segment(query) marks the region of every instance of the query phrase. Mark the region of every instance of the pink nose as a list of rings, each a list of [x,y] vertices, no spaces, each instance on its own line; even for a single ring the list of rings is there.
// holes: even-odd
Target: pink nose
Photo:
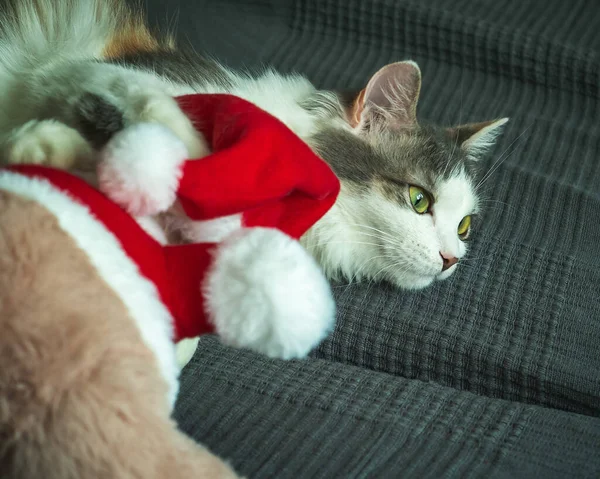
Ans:
[[[457,258],[449,254],[441,253],[440,251],[440,255],[443,261],[442,271],[445,271],[454,265],[458,262]]]

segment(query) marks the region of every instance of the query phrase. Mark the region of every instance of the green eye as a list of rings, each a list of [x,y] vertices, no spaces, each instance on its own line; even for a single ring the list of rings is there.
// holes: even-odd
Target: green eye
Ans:
[[[414,210],[419,214],[423,214],[428,212],[430,207],[430,200],[429,196],[427,192],[421,188],[416,186],[409,186],[409,192],[410,200]]]
[[[469,233],[470,228],[471,224],[471,216],[469,215],[463,218],[459,224],[457,231],[458,235],[461,239],[466,239]]]

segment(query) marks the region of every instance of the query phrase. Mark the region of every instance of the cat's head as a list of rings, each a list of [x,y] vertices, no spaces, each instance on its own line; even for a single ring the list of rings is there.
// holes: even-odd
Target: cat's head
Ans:
[[[478,162],[495,140],[507,119],[444,128],[417,123],[416,110],[421,84],[420,70],[414,62],[399,62],[387,66],[377,72],[346,111],[349,128],[330,128],[322,131],[314,137],[315,148],[330,165],[342,181],[342,192],[334,211],[328,217],[337,223],[339,238],[321,252],[322,259],[337,263],[345,275],[389,280],[402,287],[414,289],[425,287],[437,279],[444,279],[451,275],[467,252],[467,243],[475,233],[480,206],[477,188],[479,179]]]

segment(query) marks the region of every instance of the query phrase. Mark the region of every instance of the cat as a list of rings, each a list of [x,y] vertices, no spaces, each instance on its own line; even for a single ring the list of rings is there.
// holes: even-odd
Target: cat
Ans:
[[[477,191],[478,163],[495,142],[507,118],[446,128],[418,122],[416,112],[421,86],[421,71],[413,61],[400,61],[380,68],[357,95],[350,96],[319,90],[301,75],[281,75],[271,69],[257,75],[233,71],[192,51],[177,49],[173,38],[152,35],[140,12],[135,12],[119,0],[10,0],[4,7],[0,44],[0,146],[4,160],[10,163],[33,162],[92,172],[96,153],[120,128],[140,122],[158,122],[170,128],[185,144],[192,158],[206,154],[206,144],[172,97],[192,93],[229,93],[245,98],[277,117],[312,147],[340,178],[343,187],[335,206],[301,239],[304,246],[311,252],[331,279],[384,280],[404,289],[420,289],[451,276],[468,250],[467,242],[473,235],[481,204]]]

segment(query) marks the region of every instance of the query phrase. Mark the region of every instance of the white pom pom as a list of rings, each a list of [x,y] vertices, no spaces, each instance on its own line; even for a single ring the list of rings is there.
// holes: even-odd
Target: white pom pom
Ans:
[[[134,216],[144,216],[153,215],[165,211],[174,203],[182,172],[182,166],[188,155],[185,145],[172,131],[158,123],[140,123],[127,128],[115,135],[102,151],[98,169],[99,189]]]
[[[287,359],[304,357],[325,338],[334,325],[335,307],[329,284],[314,260],[299,243],[277,230],[268,228],[250,228],[234,233],[217,248],[213,265],[205,281],[204,293],[209,316],[222,340],[226,343],[239,347],[245,347],[272,357]]]

